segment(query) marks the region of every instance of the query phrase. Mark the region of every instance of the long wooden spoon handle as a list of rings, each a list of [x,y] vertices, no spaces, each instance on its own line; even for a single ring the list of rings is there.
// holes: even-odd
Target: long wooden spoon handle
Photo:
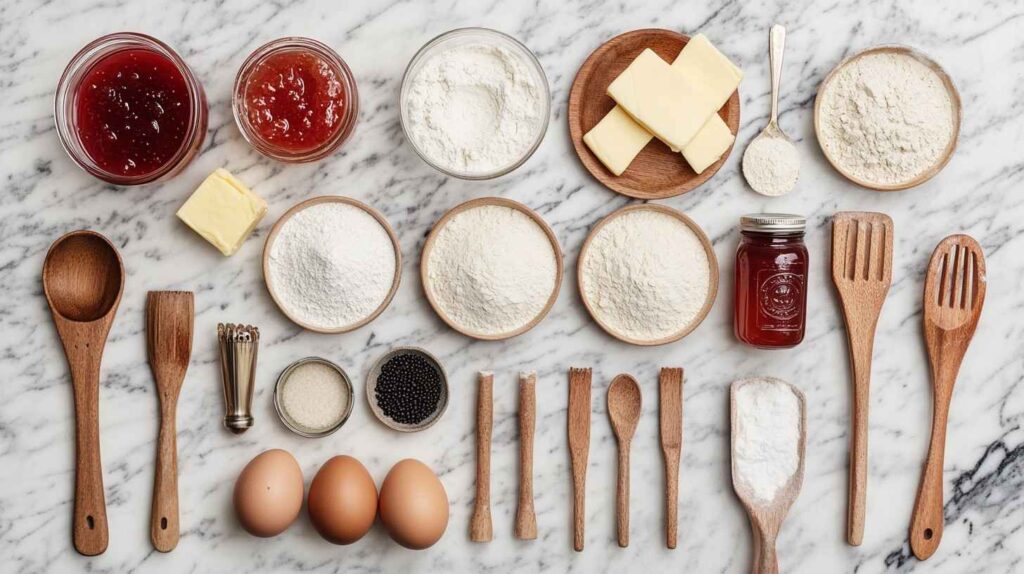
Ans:
[[[74,381],[74,390],[76,421],[76,460],[73,542],[75,549],[83,555],[94,556],[104,552],[108,544],[108,526],[106,512],[99,439],[99,359],[97,354],[92,359],[87,352],[77,352],[67,349],[71,374]]]
[[[533,540],[537,538],[537,528],[534,504],[533,485],[533,452],[536,412],[536,401],[535,392],[536,376],[532,373],[521,375],[519,386],[519,420],[520,442],[520,458],[519,497],[515,522],[515,537],[521,539]]]
[[[776,548],[776,537],[767,533],[761,532],[755,536],[755,553],[753,569],[753,574],[779,574],[779,569]]]
[[[851,329],[850,339],[851,362],[853,371],[852,410],[852,421],[849,466],[849,482],[847,524],[847,540],[850,545],[858,546],[862,543],[865,526],[868,465],[869,395],[872,357],[874,324],[867,331]]]
[[[929,558],[938,548],[943,532],[944,525],[943,502],[943,474],[945,439],[948,416],[949,402],[936,397],[933,413],[932,431],[928,454],[917,496],[913,513],[910,535],[910,545],[915,556],[922,561]]]
[[[155,549],[162,552],[169,552],[175,548],[180,538],[179,515],[176,435],[176,397],[165,396],[161,398],[161,415],[151,516],[151,540]]]
[[[618,459],[617,500],[616,509],[618,545],[623,548],[628,547],[629,541],[629,519],[630,481],[630,442],[620,444]]]
[[[678,491],[679,469],[679,453],[677,452],[672,456],[666,455],[666,466],[665,470],[666,482],[666,544],[668,549],[675,549],[677,545],[678,521]]]
[[[471,520],[470,537],[472,541],[485,542],[492,540],[492,525],[490,503],[490,466],[493,413],[493,373],[480,373],[478,379],[479,384],[477,422],[477,448],[476,493],[475,509]]]

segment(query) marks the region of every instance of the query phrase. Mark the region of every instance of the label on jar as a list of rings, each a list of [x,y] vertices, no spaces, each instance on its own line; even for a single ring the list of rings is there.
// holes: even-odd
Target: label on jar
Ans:
[[[784,271],[778,268],[764,268],[757,271],[757,295],[759,300],[757,322],[758,327],[765,331],[799,331],[803,319],[801,312],[803,298],[804,272],[802,263],[794,263],[786,266]]]

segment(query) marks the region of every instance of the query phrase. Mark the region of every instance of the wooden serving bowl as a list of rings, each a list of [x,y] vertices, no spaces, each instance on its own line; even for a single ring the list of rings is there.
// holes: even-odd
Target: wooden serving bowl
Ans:
[[[579,294],[588,312],[595,322],[607,333],[618,340],[635,345],[644,346],[656,346],[675,342],[686,336],[702,323],[711,309],[716,298],[719,282],[719,267],[713,247],[708,237],[698,224],[680,211],[661,204],[646,203],[642,204],[631,204],[613,212],[599,221],[589,233],[580,251],[577,262],[577,284]],[[612,220],[627,213],[642,210],[655,211],[669,215],[679,220],[694,232],[703,246],[708,259],[710,268],[708,293],[703,306],[691,322],[680,331],[659,339],[651,340],[642,340],[629,337],[615,331],[600,319],[587,297],[585,289],[584,264],[591,243],[600,230]]]
[[[262,265],[265,284],[272,299],[283,314],[296,324],[310,331],[327,334],[339,334],[355,330],[371,322],[386,309],[391,302],[400,284],[402,264],[401,249],[398,239],[392,227],[382,214],[370,206],[352,198],[340,196],[320,196],[300,202],[284,213],[273,226],[265,242],[262,259]],[[394,248],[395,262],[395,273],[390,290],[379,306],[369,315],[356,323],[332,329],[326,329],[309,325],[292,316],[277,297],[269,271],[269,262],[272,246],[285,222],[304,209],[320,203],[341,203],[358,207],[373,217],[386,231]]]
[[[556,301],[562,283],[563,267],[563,255],[556,235],[544,219],[524,204],[509,199],[497,197],[484,197],[471,200],[458,205],[443,215],[433,227],[428,236],[422,251],[420,268],[421,282],[424,293],[431,307],[446,324],[459,333],[472,338],[491,341],[508,339],[526,332],[535,327],[548,313]],[[460,326],[443,311],[435,299],[430,287],[428,273],[428,264],[430,255],[439,232],[450,220],[460,213],[475,208],[490,205],[512,208],[526,215],[540,227],[548,238],[554,251],[556,262],[556,279],[554,288],[545,306],[530,322],[511,332],[491,335],[472,332]]]
[[[815,135],[823,154],[833,168],[851,182],[865,188],[883,192],[903,190],[917,186],[931,179],[947,165],[957,146],[962,118],[961,100],[958,90],[950,77],[937,62],[910,47],[899,45],[880,45],[861,51],[846,58],[833,68],[821,83],[816,94],[814,110],[814,119]],[[846,172],[829,154],[824,145],[821,144],[821,110],[824,93],[839,71],[847,65],[864,56],[879,53],[890,53],[910,56],[927,66],[937,74],[945,86],[951,98],[953,110],[953,135],[938,161],[930,168],[910,181],[892,185],[885,185],[868,182]]]
[[[570,91],[568,113],[570,135],[575,151],[586,169],[597,179],[611,190],[630,197],[642,199],[663,199],[691,191],[711,178],[721,167],[732,151],[732,145],[719,160],[698,175],[688,164],[681,153],[672,151],[655,137],[638,155],[622,175],[616,176],[610,172],[584,143],[583,136],[617,105],[606,92],[609,85],[644,49],[650,48],[669,64],[673,61],[689,40],[688,36],[664,29],[641,29],[618,35],[602,45],[590,55],[578,71]],[[738,89],[718,112],[734,135],[738,133],[740,118],[740,100]]]

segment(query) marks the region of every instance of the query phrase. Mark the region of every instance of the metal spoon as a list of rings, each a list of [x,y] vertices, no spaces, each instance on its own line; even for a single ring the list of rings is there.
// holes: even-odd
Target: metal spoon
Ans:
[[[745,178],[754,190],[764,195],[775,196],[789,192],[795,184],[799,169],[799,157],[792,141],[780,128],[778,122],[778,101],[785,43],[785,28],[780,25],[773,25],[770,30],[769,41],[769,51],[771,74],[771,109],[769,122],[759,135],[746,147],[743,159],[743,170]],[[781,160],[783,155],[788,161],[796,161],[796,173],[788,173],[793,170],[780,170],[780,161],[763,162],[765,153],[770,153],[769,159]],[[762,167],[767,167],[772,171],[768,174],[762,173]]]

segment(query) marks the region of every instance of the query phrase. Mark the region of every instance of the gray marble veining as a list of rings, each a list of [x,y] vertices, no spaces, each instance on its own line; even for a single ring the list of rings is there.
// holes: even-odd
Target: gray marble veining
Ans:
[[[7,0],[0,9],[0,307],[0,566],[3,572],[278,572],[635,571],[744,572],[749,568],[750,530],[731,488],[728,463],[727,384],[742,375],[763,374],[788,379],[807,393],[809,433],[805,484],[778,541],[782,570],[790,572],[1015,572],[1024,558],[1024,330],[1022,326],[1024,250],[1024,35],[1024,2],[831,1],[686,3],[666,1],[406,2],[131,2]],[[582,169],[567,138],[566,101],[574,74],[589,52],[616,34],[645,26],[704,32],[745,70],[739,143],[723,169],[699,190],[664,202],[694,217],[714,241],[724,282],[711,316],[689,338],[659,349],[634,348],[610,339],[589,319],[576,293],[575,256],[591,224],[629,201],[603,188]],[[123,30],[148,32],[176,48],[206,85],[211,121],[202,155],[181,174],[165,184],[120,190],[91,179],[64,155],[53,127],[52,100],[57,77],[76,50],[100,34]],[[453,27],[490,26],[514,35],[537,53],[550,79],[553,101],[551,127],[538,152],[518,171],[492,182],[466,182],[443,177],[418,159],[402,135],[396,106],[404,66],[423,42]],[[858,49],[881,43],[904,43],[928,53],[945,67],[961,90],[965,114],[958,151],[941,175],[917,189],[885,195],[857,188],[828,168],[813,135],[812,111],[816,86],[837,61]],[[504,343],[474,342],[447,329],[421,297],[418,258],[425,234],[444,210],[483,194],[509,197],[532,206],[555,228],[566,255],[566,277],[554,311],[534,331]],[[452,500],[450,530],[436,547],[417,554],[394,545],[379,526],[357,544],[339,548],[320,540],[304,515],[286,534],[264,541],[242,532],[231,511],[231,488],[239,469],[255,454],[278,446],[298,458],[309,481],[326,458],[343,452],[360,458],[378,481],[401,457],[419,457],[438,472]],[[275,219],[298,200],[322,194],[350,195],[381,210],[396,228],[405,257],[403,282],[391,307],[369,326],[339,337],[303,332],[281,316],[264,290],[259,262],[263,241]],[[126,289],[103,363],[101,396],[103,465],[110,527],[110,547],[102,557],[82,558],[70,541],[73,454],[72,396],[65,366],[41,291],[40,272],[45,250],[60,233],[79,228],[99,230],[117,243],[127,267]],[[309,35],[332,45],[354,69],[362,108],[355,135],[339,153],[312,165],[288,166],[263,159],[241,139],[230,113],[230,90],[238,65],[258,45],[282,35]],[[987,251],[989,299],[954,395],[945,468],[946,530],[939,552],[924,564],[912,558],[905,540],[929,431],[931,392],[920,325],[923,272],[932,247],[954,231],[973,234]],[[451,406],[440,423],[423,433],[399,437],[376,422],[362,401],[343,430],[322,441],[295,437],[276,420],[271,406],[272,382],[288,362],[311,353],[329,357],[360,382],[376,356],[401,343],[424,346],[444,360],[452,382]],[[866,542],[858,549],[844,544],[850,383],[844,331],[828,274],[828,216],[839,209],[889,212],[896,226],[894,283],[879,323],[871,401],[870,472]],[[731,336],[731,283],[738,216],[763,209],[808,214],[812,260],[808,339],[794,351],[769,352],[746,349]],[[152,551],[148,535],[158,407],[144,349],[144,294],[152,288],[196,291],[195,349],[178,412],[182,539],[168,556]],[[788,27],[781,124],[796,141],[804,163],[796,192],[779,199],[761,198],[746,187],[739,172],[740,151],[766,122],[769,104],[767,29],[775,21]],[[237,255],[226,259],[173,217],[176,209],[207,173],[226,166],[270,202],[270,214]],[[254,428],[239,437],[224,431],[214,331],[217,321],[250,321],[262,329]],[[605,408],[606,384],[619,372],[633,373],[644,385],[644,413],[634,442],[631,546],[621,550],[614,544],[615,447]],[[657,435],[657,368],[670,365],[687,368],[678,550],[663,548],[662,464]],[[565,426],[568,366],[592,366],[595,373],[585,552],[571,551],[570,481]],[[511,538],[516,498],[516,374],[521,368],[539,371],[536,482],[539,540],[525,543]],[[468,541],[474,474],[474,372],[496,371],[492,494],[495,541],[483,546]]]

